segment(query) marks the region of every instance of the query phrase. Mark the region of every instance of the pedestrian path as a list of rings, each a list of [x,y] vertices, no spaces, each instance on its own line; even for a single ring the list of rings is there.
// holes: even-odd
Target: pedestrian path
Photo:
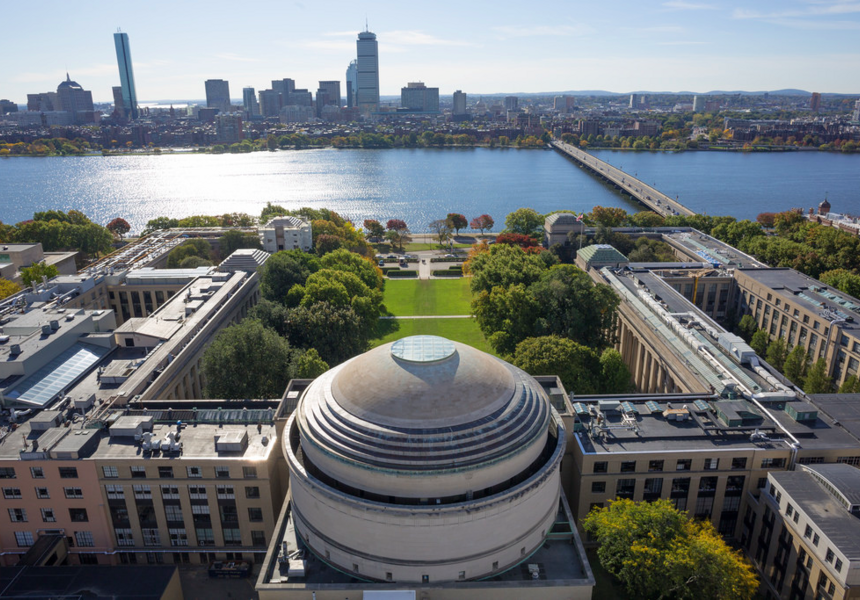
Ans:
[[[472,315],[413,315],[409,316],[380,316],[379,319],[383,320],[406,319],[455,319],[472,318]]]

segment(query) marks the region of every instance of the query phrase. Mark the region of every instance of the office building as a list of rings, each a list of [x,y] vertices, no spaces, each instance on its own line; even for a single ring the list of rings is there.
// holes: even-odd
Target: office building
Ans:
[[[858,101],[855,101],[854,108],[852,116],[853,121],[858,122],[860,122],[860,100],[856,100]]]
[[[288,94],[292,93],[296,89],[294,80],[289,78],[285,78],[280,80],[272,80],[271,85],[272,83],[271,89],[278,93],[282,95],[286,98]]]
[[[512,111],[517,110],[518,106],[518,97],[514,96],[506,96],[504,99],[504,109],[507,111]]]
[[[274,217],[267,223],[259,228],[259,234],[263,249],[270,253],[286,250],[299,249],[305,251],[311,251],[313,247],[311,223],[303,218],[291,216]],[[291,122],[302,122],[300,121],[287,121]]]
[[[698,113],[704,112],[705,108],[706,100],[706,96],[695,95],[693,98],[692,108],[693,112]]]
[[[0,115],[9,113],[18,112],[18,105],[14,102],[7,99],[0,99]]]
[[[860,473],[855,462],[851,464],[816,464],[802,465],[792,472],[775,471],[768,474],[766,487],[758,497],[751,500],[745,515],[742,545],[759,572],[761,597],[789,599],[821,598],[843,600],[857,597],[856,590],[860,584]]]
[[[377,348],[335,367],[304,387],[281,436],[290,474],[290,492],[275,532],[276,537],[256,588],[262,600],[339,593],[338,598],[352,595],[352,591],[412,590],[419,598],[432,588],[433,598],[445,599],[479,597],[591,598],[593,580],[561,488],[560,464],[567,445],[564,422],[542,384],[514,366],[471,347],[434,336],[412,336]],[[296,552],[315,557],[305,562]],[[326,415],[338,415],[337,425]]]
[[[428,88],[423,82],[409,82],[406,87],[401,88],[401,107],[404,112],[439,113],[439,88]]]
[[[630,95],[629,104],[629,108],[634,110],[639,109],[643,109],[647,108],[647,96],[635,93]]]
[[[556,96],[554,99],[554,109],[560,113],[564,114],[568,114],[572,112],[575,106],[575,97],[569,96],[563,95],[565,96]]]
[[[467,94],[460,90],[456,90],[453,95],[452,112],[453,115],[466,115]]]
[[[243,108],[246,114],[249,119],[260,114],[259,106],[254,87],[245,87],[243,90]]]
[[[378,44],[375,34],[366,30],[358,34],[357,47],[357,73],[356,77],[357,85],[356,93],[357,97],[357,105],[363,115],[367,115],[378,111],[380,91],[379,84],[379,73]]]
[[[821,94],[817,92],[813,92],[810,98],[809,105],[810,111],[816,113],[820,111],[821,101]]]
[[[358,87],[357,82],[357,60],[352,60],[349,65],[346,72],[346,88],[347,108],[353,108],[357,106],[357,102],[356,95]]]
[[[231,105],[229,89],[229,82],[218,79],[210,79],[205,82],[206,99],[208,108],[216,108],[222,113],[231,112]]]
[[[339,107],[341,106],[341,89],[339,81],[319,81],[319,90],[325,92],[326,96],[326,100],[325,104],[328,105]]]
[[[270,89],[272,90],[261,90],[259,93],[259,109],[260,113],[264,118],[269,117],[275,117],[279,115],[281,109],[284,105],[286,97],[276,90]]]
[[[222,144],[231,144],[240,142],[244,139],[243,122],[241,113],[230,113],[217,114],[215,118],[216,132],[216,142]]]
[[[281,123],[307,123],[312,121],[316,118],[316,113],[313,107],[309,105],[287,105],[282,108],[279,115],[279,119]]]
[[[46,93],[27,94],[27,111],[40,112],[45,112],[58,110],[59,103],[56,92],[44,92]]]
[[[130,50],[128,34],[121,32],[116,32],[114,37],[122,91],[123,105],[125,112],[122,116],[129,118],[133,120],[139,118],[139,112],[136,87],[133,73],[132,60]]]
[[[114,103],[114,112],[118,118],[122,119],[126,119],[126,110],[123,97],[121,85],[112,87],[112,91]]]
[[[282,106],[292,106],[313,107],[313,102],[312,93],[306,89],[296,89],[286,95]]]

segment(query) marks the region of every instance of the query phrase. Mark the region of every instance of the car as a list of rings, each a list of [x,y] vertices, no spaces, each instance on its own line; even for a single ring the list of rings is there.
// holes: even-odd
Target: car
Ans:
[[[382,259],[381,258],[378,262],[378,266],[380,267],[384,267],[385,265],[385,261]]]
[[[446,254],[445,253],[444,258],[455,258],[457,257],[453,254]]]

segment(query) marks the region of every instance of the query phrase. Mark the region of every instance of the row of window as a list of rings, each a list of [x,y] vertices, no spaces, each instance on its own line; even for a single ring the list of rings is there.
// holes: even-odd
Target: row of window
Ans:
[[[27,508],[9,508],[8,512],[11,522],[17,523],[28,522]],[[69,511],[70,520],[73,522],[88,522],[88,515],[86,509],[82,508],[70,508]],[[55,511],[51,508],[40,508],[42,521],[47,523],[56,522]]]
[[[136,499],[148,500],[152,499],[152,490],[149,484],[134,484],[132,488]],[[216,485],[216,495],[218,499],[235,499],[235,488],[231,485]],[[107,485],[105,488],[108,499],[125,499],[125,492],[121,485]],[[206,486],[188,486],[190,499],[195,500],[208,499]],[[180,500],[179,486],[161,485],[162,498]],[[258,500],[261,496],[259,486],[244,486],[245,498]]]
[[[5,487],[1,490],[5,499],[22,499],[21,489],[14,487]],[[65,497],[71,499],[82,499],[83,495],[82,488],[74,487],[63,487]],[[48,488],[44,487],[35,487],[36,497],[39,499],[50,499],[50,494]]]
[[[781,468],[785,466],[785,458],[769,458],[763,460],[761,464],[761,468]],[[747,466],[747,457],[733,457],[730,466],[732,470],[744,470]],[[650,460],[648,464],[648,472],[664,472],[665,460]],[[678,459],[675,466],[675,471],[688,471],[692,470],[692,459]],[[703,470],[716,470],[719,468],[720,458],[706,458],[703,462]],[[622,461],[620,464],[620,472],[636,472],[637,468],[637,461]],[[597,461],[593,463],[593,473],[608,473],[608,461]]]
[[[67,479],[74,479],[78,478],[78,472],[76,467],[58,467],[58,473],[60,478]],[[5,467],[0,469],[0,479],[16,479],[17,475],[14,467]],[[41,479],[45,478],[45,469],[42,467],[30,467],[31,477],[35,479]]]
[[[170,466],[157,466],[158,478],[166,479],[175,478],[174,467]],[[130,478],[148,478],[147,472],[145,466],[130,466]],[[227,479],[231,478],[230,467],[226,466],[214,466],[214,478],[220,478]],[[198,466],[186,466],[186,478],[203,478],[203,468]],[[119,478],[119,471],[117,466],[102,466],[103,478]],[[242,477],[246,479],[257,479],[257,468],[254,466],[242,466]]]
[[[69,538],[70,546],[87,547],[95,547],[94,540],[92,533],[88,531],[79,531],[74,533],[74,538]],[[28,531],[16,531],[15,534],[16,542],[18,547],[29,547],[33,545],[34,541],[33,534]]]
[[[185,528],[168,528],[168,534],[171,547],[189,546],[188,534]],[[214,530],[209,527],[195,527],[195,533],[198,546],[215,546]],[[160,531],[155,528],[141,528],[143,546],[150,547],[161,547]],[[133,547],[135,543],[132,529],[128,528],[115,528],[117,547]],[[240,528],[222,528],[222,534],[225,546],[242,546],[242,541]],[[251,530],[251,545],[256,546],[266,546],[265,532],[261,530]]]

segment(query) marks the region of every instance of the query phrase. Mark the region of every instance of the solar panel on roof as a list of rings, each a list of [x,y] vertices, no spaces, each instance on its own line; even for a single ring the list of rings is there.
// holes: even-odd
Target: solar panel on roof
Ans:
[[[43,406],[50,402],[54,397],[87,372],[108,353],[108,349],[79,343],[61,353],[38,370],[14,390],[6,395],[22,402]]]
[[[708,405],[705,401],[701,400],[697,400],[694,402],[694,406],[701,411],[706,411],[710,410]]]
[[[577,415],[585,415],[589,414],[589,410],[586,404],[578,402],[573,403],[573,407]]]
[[[645,404],[647,409],[649,410],[653,413],[657,413],[662,412],[657,402],[653,401],[647,401]]]
[[[624,412],[630,413],[634,413],[638,412],[636,408],[632,403],[628,401],[625,401],[621,403],[621,407]]]

